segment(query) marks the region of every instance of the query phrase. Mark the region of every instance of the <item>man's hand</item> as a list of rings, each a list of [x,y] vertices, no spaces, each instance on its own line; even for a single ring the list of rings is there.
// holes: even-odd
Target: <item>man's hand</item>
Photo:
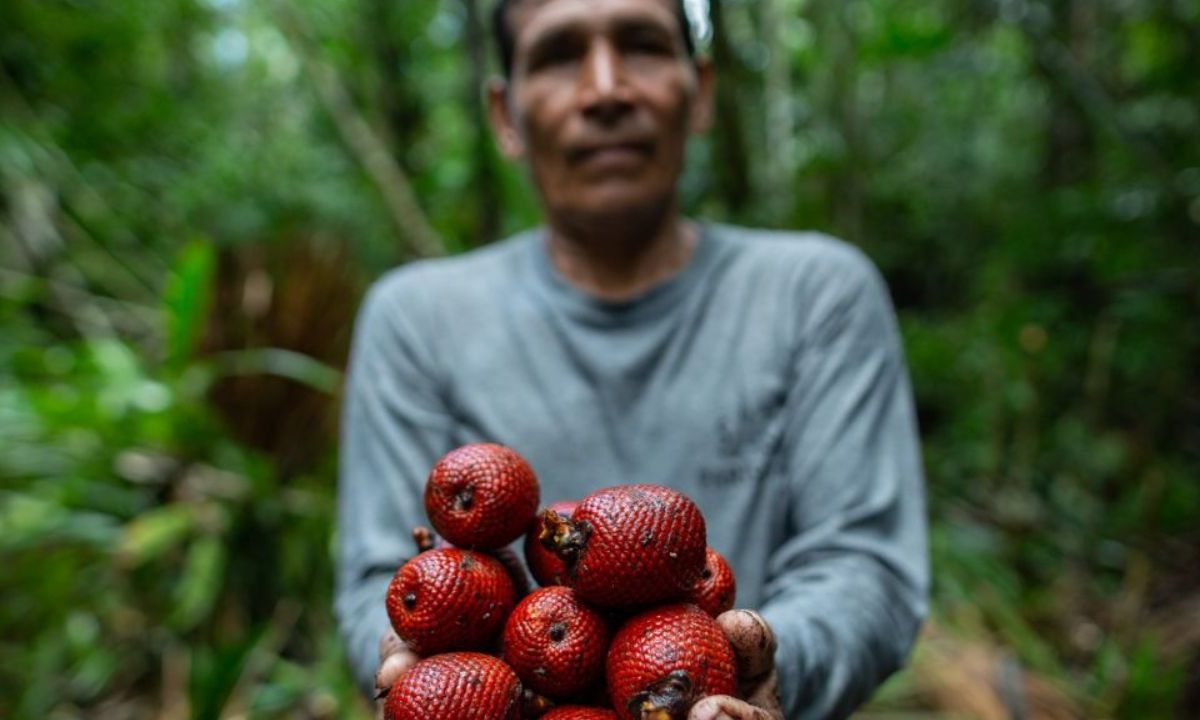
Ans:
[[[778,681],[774,665],[776,641],[773,633],[761,616],[749,610],[730,610],[718,616],[717,621],[734,648],[738,674],[738,694],[746,700],[741,700],[728,696],[710,696],[697,703],[690,711],[688,720],[784,720],[778,693]]]
[[[414,666],[420,659],[418,655],[410,650],[391,628],[380,639],[379,650],[380,664],[375,677],[375,685],[380,694],[384,694],[399,678],[402,674]]]

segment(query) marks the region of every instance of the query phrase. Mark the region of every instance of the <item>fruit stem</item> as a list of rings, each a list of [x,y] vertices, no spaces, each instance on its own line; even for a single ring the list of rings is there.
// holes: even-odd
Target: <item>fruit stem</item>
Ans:
[[[433,549],[435,545],[436,537],[432,531],[428,528],[423,526],[418,526],[413,529],[412,533],[417,549],[418,553],[424,552]]]
[[[636,694],[629,700],[627,707],[631,715],[639,720],[683,720],[691,708],[693,695],[693,684],[689,674],[683,670],[675,670],[646,689]]]
[[[537,718],[544,714],[554,707],[554,702],[526,687],[522,692],[521,703],[522,701],[522,718]]]
[[[591,524],[585,521],[577,522],[547,507],[540,515],[541,527],[538,538],[544,547],[553,552],[570,566],[575,563],[581,550],[584,548],[591,533]]]

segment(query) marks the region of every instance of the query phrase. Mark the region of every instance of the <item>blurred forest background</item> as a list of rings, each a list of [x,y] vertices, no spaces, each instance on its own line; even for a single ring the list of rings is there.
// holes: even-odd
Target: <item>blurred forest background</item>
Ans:
[[[365,284],[388,268],[418,256],[462,251],[538,221],[524,174],[500,160],[484,125],[480,85],[495,67],[484,0],[6,0],[0,4],[0,644],[0,716],[8,718],[370,717],[350,682],[330,612],[337,407],[352,318]],[[723,77],[716,129],[695,144],[683,195],[690,211],[717,220],[830,231],[860,245],[884,270],[900,314],[923,424],[936,578],[934,616],[910,667],[882,688],[863,717],[1200,717],[1200,0],[727,0],[694,3],[694,27]]]

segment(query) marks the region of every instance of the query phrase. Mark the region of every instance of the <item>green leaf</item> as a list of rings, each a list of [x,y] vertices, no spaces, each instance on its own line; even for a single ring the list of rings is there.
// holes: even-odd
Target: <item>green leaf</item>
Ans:
[[[169,366],[178,368],[192,355],[205,329],[205,320],[211,303],[212,283],[215,266],[215,254],[212,243],[201,239],[194,239],[183,246],[164,290],[164,308],[166,313],[167,337],[167,362]]]
[[[175,608],[171,618],[171,624],[181,630],[189,630],[209,614],[222,587],[222,581],[228,555],[220,537],[204,536],[193,542],[189,548],[181,579],[175,590]]]
[[[171,504],[151,510],[140,515],[125,526],[125,530],[118,547],[118,558],[131,565],[139,565],[160,555],[181,543],[192,530],[195,519],[192,509],[188,506],[180,504]]]
[[[335,393],[341,381],[341,372],[305,354],[279,348],[256,348],[246,350],[225,352],[213,357],[216,376],[265,374],[289,379],[321,392]]]

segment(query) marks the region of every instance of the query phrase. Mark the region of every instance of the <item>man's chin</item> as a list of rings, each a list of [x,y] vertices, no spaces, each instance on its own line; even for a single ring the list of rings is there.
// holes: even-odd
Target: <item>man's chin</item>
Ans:
[[[562,212],[575,218],[595,223],[610,224],[614,222],[622,224],[639,217],[658,215],[672,203],[673,193],[649,189],[639,185],[613,183],[604,187],[596,188],[582,196],[577,198],[567,206],[561,208]]]

